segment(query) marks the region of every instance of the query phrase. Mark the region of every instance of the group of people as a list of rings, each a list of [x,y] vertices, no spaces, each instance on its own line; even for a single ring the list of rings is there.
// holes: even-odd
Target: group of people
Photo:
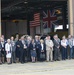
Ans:
[[[17,63],[18,62],[22,63],[22,64],[26,62],[31,62],[31,60],[34,64],[36,61],[44,62],[42,61],[48,61],[46,62],[52,61],[50,62],[64,60],[69,59],[73,59],[74,57],[74,37],[70,35],[69,35],[67,39],[66,36],[63,36],[62,39],[59,39],[58,35],[56,33],[53,37],[53,38],[52,40],[50,35],[48,35],[44,38],[39,37],[41,36],[36,35],[34,39],[30,36],[24,36],[24,35],[19,38],[18,34],[15,39],[12,35],[10,39],[5,40],[3,34],[0,38],[0,64],[2,64],[6,62],[9,64],[13,63]]]

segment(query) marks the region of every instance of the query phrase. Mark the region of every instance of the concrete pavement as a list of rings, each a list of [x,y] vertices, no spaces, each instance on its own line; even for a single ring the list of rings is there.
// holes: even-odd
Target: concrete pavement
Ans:
[[[42,75],[40,74],[45,75],[74,75],[74,60],[65,60],[67,61],[63,61],[49,62],[43,62],[29,63],[22,64],[18,63],[9,65],[7,64],[0,65],[0,75]]]

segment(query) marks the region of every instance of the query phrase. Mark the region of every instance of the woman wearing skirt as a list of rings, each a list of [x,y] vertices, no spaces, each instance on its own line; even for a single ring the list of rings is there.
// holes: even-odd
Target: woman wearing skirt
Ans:
[[[10,39],[8,39],[6,44],[5,47],[6,53],[7,63],[10,64],[11,64],[11,54],[12,48],[10,43]]]
[[[33,64],[35,62],[36,56],[36,46],[34,41],[33,39],[29,46],[31,53],[31,57]]]

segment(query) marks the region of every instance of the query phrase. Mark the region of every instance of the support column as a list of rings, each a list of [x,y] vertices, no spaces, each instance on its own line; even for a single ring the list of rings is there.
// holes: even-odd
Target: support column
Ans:
[[[0,1],[0,37],[1,35],[1,0]]]
[[[68,0],[68,20],[69,24],[68,22],[69,26],[69,34],[74,35],[74,0]]]
[[[30,35],[30,27],[29,20],[30,22],[29,13],[27,13],[27,14],[27,34]]]
[[[66,31],[67,27],[66,29],[67,22],[66,15],[67,13],[66,12],[67,8],[66,10],[66,4],[64,4],[62,8],[64,9],[62,9],[63,11],[63,31]]]
[[[43,23],[42,19],[41,22],[40,31],[42,35],[44,34]]]

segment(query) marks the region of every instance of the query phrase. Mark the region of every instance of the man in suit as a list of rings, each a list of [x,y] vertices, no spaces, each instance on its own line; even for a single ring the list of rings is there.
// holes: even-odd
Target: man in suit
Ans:
[[[32,40],[32,39],[29,35],[27,38],[27,60],[28,62],[31,61],[31,54],[30,47],[29,46]]]
[[[57,60],[59,60],[60,54],[60,39],[59,39],[57,34],[55,35],[54,36],[54,41],[53,39],[54,47],[54,58],[55,62]]]
[[[16,42],[16,46],[17,52],[16,50],[17,56],[18,57],[20,62],[23,64],[25,62],[24,53],[24,47],[23,40],[24,42],[23,37],[22,37]]]
[[[73,40],[72,35],[69,35],[67,40],[68,40],[69,47],[70,49],[70,53],[69,58],[72,59],[73,57]]]
[[[20,50],[20,61],[22,64],[25,63],[25,52],[24,47],[25,41],[23,35],[20,40],[19,48]]]
[[[40,61],[40,41],[39,36],[36,35],[35,38],[36,49],[37,57],[37,61]]]
[[[11,38],[11,43],[12,51],[12,55],[11,62],[15,63],[16,61],[16,57],[15,53],[16,49],[16,46],[13,35]]]
[[[46,46],[46,57],[47,63],[49,60],[49,56],[50,58],[51,63],[53,60],[53,47],[54,45],[52,39],[51,41],[49,34],[46,38],[45,42]]]

